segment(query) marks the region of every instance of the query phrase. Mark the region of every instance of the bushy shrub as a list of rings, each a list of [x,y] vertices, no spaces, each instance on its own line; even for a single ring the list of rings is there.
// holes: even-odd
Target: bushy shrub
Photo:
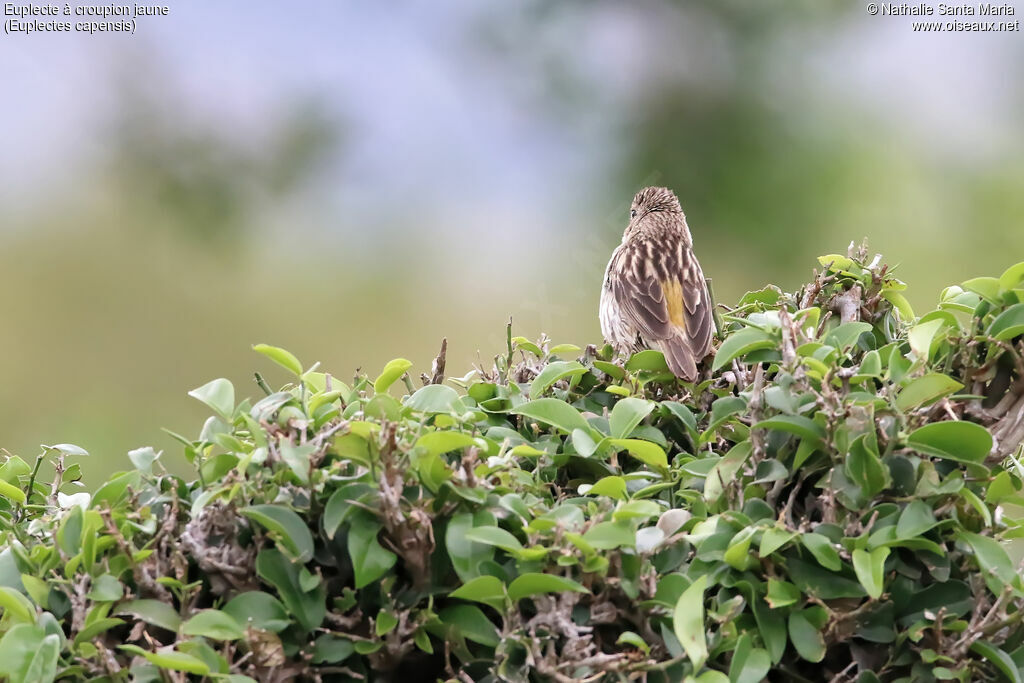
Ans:
[[[843,681],[1020,680],[1024,669],[1024,586],[1019,575],[1024,514],[1019,446],[1024,429],[1024,265],[944,291],[937,309],[915,319],[888,269],[857,252],[823,257],[813,282],[791,295],[772,287],[749,293],[720,319],[725,337],[699,385],[675,381],[658,352],[643,351],[622,362],[603,349],[512,339],[492,366],[444,381],[444,349],[417,390],[406,360],[391,361],[378,376],[345,383],[272,346],[255,348],[296,376],[284,389],[237,403],[232,383],[220,378],[190,393],[213,411],[196,438],[178,437],[198,474],[194,482],[167,474],[150,447],[128,454],[135,468],[113,477],[90,496],[73,488],[86,454],[74,445],[47,446],[33,464],[9,455],[0,469],[0,634],[0,670],[10,681],[97,680],[351,681]],[[57,471],[53,481],[41,481],[40,464],[49,459]]]

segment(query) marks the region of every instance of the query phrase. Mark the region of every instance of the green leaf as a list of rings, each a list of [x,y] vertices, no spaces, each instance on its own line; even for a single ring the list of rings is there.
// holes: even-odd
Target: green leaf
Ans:
[[[413,641],[420,650],[428,654],[434,654],[433,646],[429,634],[425,628],[419,628],[413,634]]]
[[[802,594],[798,588],[792,583],[771,578],[768,579],[768,588],[765,600],[770,607],[774,609],[788,606],[796,603],[802,598]]]
[[[805,611],[792,612],[789,616],[788,627],[791,641],[800,657],[811,662],[820,662],[824,657],[826,649],[823,636],[817,628],[809,621]]]
[[[339,527],[359,508],[357,503],[366,501],[376,494],[375,490],[365,483],[361,482],[353,482],[344,485],[335,490],[325,506],[322,519],[324,530],[330,540],[334,538]]]
[[[32,469],[24,460],[15,455],[9,455],[4,463],[0,467],[0,480],[10,483],[17,482],[21,476],[27,475],[31,473]]]
[[[343,388],[330,391],[317,393],[310,398],[308,409],[309,414],[313,415],[316,414],[318,409],[323,405],[332,403],[340,398],[344,402],[348,402],[351,395],[351,390],[347,388],[344,384],[335,380],[336,383],[341,385]]]
[[[1009,340],[1024,333],[1024,303],[1017,303],[1004,310],[991,324],[987,332],[989,336],[1002,341]]]
[[[826,254],[828,255],[819,256],[817,260],[822,267],[834,272],[859,277],[860,273],[854,271],[860,271],[860,267],[849,257],[837,254]]]
[[[285,550],[291,557],[300,562],[304,563],[310,560],[313,555],[314,547],[312,535],[303,518],[289,508],[280,505],[262,504],[244,508],[240,511],[242,515],[258,523],[266,529],[277,544]]]
[[[16,590],[5,586],[0,586],[0,607],[3,611],[3,615],[16,623],[35,623],[35,607],[26,597]]]
[[[527,444],[520,444],[513,447],[509,452],[512,455],[517,457],[534,458],[542,456],[546,454],[546,452],[536,448]],[[574,430],[574,434],[578,432],[583,433],[578,430]]]
[[[715,355],[712,366],[712,372],[716,371],[727,365],[737,358],[755,350],[773,348],[778,345],[777,339],[762,330],[752,327],[746,327],[729,335],[722,344]]]
[[[729,683],[729,679],[727,675],[719,671],[710,669],[704,671],[699,675],[695,677],[688,677],[684,681],[684,683]]]
[[[531,399],[539,398],[553,385],[559,381],[571,377],[581,375],[587,372],[586,368],[576,361],[556,361],[548,364],[535,378],[531,384],[528,394]]]
[[[696,670],[700,670],[709,655],[707,646],[704,622],[704,593],[707,587],[708,575],[702,575],[691,584],[679,598],[675,606],[673,616],[673,632]]]
[[[60,648],[60,638],[55,634],[48,635],[46,630],[34,624],[15,624],[7,629],[0,641],[0,676],[12,683],[49,683],[54,680],[56,666]]]
[[[912,599],[901,611],[899,621],[902,626],[906,627],[921,619],[926,618],[923,613],[928,612],[936,613],[942,608],[951,618],[963,615],[970,611],[975,603],[975,598],[970,587],[962,581],[951,579],[945,582],[932,584],[922,590],[915,591]],[[934,620],[932,616],[929,621]]]
[[[179,671],[204,676],[210,674],[210,667],[203,661],[191,655],[169,648],[162,648],[156,652],[150,652],[134,645],[117,645],[118,649],[140,655],[153,664],[160,668],[175,671]]]
[[[439,612],[438,616],[445,625],[454,629],[459,635],[468,640],[490,647],[496,647],[501,641],[497,627],[487,617],[481,609],[473,605],[464,605],[460,604],[446,607]]]
[[[193,636],[199,636],[222,641],[238,640],[245,636],[245,631],[236,619],[225,612],[214,609],[206,609],[199,612],[183,623],[181,629],[183,634]]]
[[[110,574],[104,574],[93,579],[92,585],[86,597],[92,600],[100,602],[121,600],[124,592],[124,587],[118,579]]]
[[[635,500],[628,502],[623,502],[616,505],[612,516],[614,521],[637,519],[646,520],[660,516],[664,508],[653,500]]]
[[[405,405],[414,411],[431,414],[444,413],[453,413],[460,414],[464,412],[466,408],[457,392],[451,387],[440,384],[430,384],[419,389],[405,400]]]
[[[896,528],[896,538],[905,539],[916,538],[929,530],[938,523],[934,515],[933,508],[922,500],[914,500],[905,507],[901,513]]]
[[[717,427],[733,416],[745,410],[747,406],[746,400],[738,396],[725,396],[715,400],[712,405],[711,412],[710,421],[707,429],[701,434],[700,439],[702,443],[706,443],[714,439],[717,435],[716,431]]]
[[[523,349],[528,351],[538,357],[543,357],[544,353],[541,348],[524,337],[518,336],[512,338],[511,341],[517,349]]]
[[[1011,290],[1020,286],[1024,281],[1024,262],[1020,262],[1006,269],[999,278],[999,285],[1001,290]]]
[[[31,659],[26,667],[23,680],[41,683],[52,683],[56,678],[58,664],[61,648],[61,638],[56,634],[52,633],[45,636],[31,652]]]
[[[129,614],[145,622],[176,633],[181,625],[181,619],[178,613],[170,604],[154,599],[136,599],[120,605],[118,614]]]
[[[858,579],[870,597],[876,600],[881,597],[884,586],[884,564],[890,552],[888,547],[879,547],[869,552],[865,550],[855,549],[852,553],[853,566]]]
[[[661,351],[647,349],[633,354],[625,363],[625,369],[629,372],[639,372],[643,371],[653,373],[657,373],[668,372],[668,366]]]
[[[752,426],[756,429],[774,430],[788,432],[796,435],[803,439],[810,440],[819,448],[824,446],[825,430],[819,425],[808,417],[793,415],[776,415],[776,416],[763,420]]]
[[[127,455],[136,469],[140,470],[148,474],[152,472],[152,466],[160,456],[152,447],[143,447],[129,451]]]
[[[480,526],[469,529],[465,531],[465,536],[468,540],[498,547],[503,549],[511,553],[517,553],[523,550],[521,542],[513,535],[509,532],[496,526]]]
[[[845,471],[847,475],[861,489],[865,496],[872,497],[884,490],[890,484],[890,476],[888,470],[881,460],[875,448],[874,442],[867,439],[866,435],[861,435],[850,444],[849,453],[845,461]]]
[[[278,599],[267,593],[260,591],[248,591],[237,595],[224,605],[223,612],[233,618],[238,624],[276,633],[288,628],[291,624],[284,606]]]
[[[823,340],[825,344],[839,349],[843,349],[854,345],[862,334],[869,332],[873,329],[870,323],[856,321],[852,322],[841,323],[826,334]]]
[[[93,505],[95,506],[101,503],[107,503],[112,505],[124,497],[129,486],[136,488],[141,477],[137,471],[130,471],[113,475],[108,481],[97,489],[93,497]]]
[[[978,513],[981,517],[986,527],[991,527],[993,522],[991,512],[988,506],[974,492],[967,488],[962,488],[959,493],[962,499],[972,506]]]
[[[740,298],[739,305],[742,306],[752,303],[762,303],[771,306],[776,304],[782,298],[783,293],[779,287],[775,285],[768,285],[759,290],[748,291]]]
[[[204,403],[226,420],[230,422],[234,409],[235,394],[233,384],[228,380],[221,377],[188,392],[188,395]]]
[[[630,631],[624,631],[619,636],[615,643],[618,645],[630,645],[640,650],[646,654],[650,653],[650,647],[643,638],[634,632]]]
[[[880,377],[882,374],[881,357],[877,350],[874,349],[864,354],[862,359],[856,377]]]
[[[583,593],[590,593],[588,589],[575,581],[564,577],[551,574],[529,572],[520,575],[508,586],[508,596],[514,603],[524,598],[535,595],[571,591]]]
[[[1021,672],[1013,658],[1003,650],[988,642],[979,640],[972,643],[969,649],[973,652],[979,655],[991,663],[1006,679],[1012,683],[1022,683]]]
[[[377,537],[382,526],[372,514],[361,511],[354,520],[349,532],[347,547],[355,573],[355,588],[362,588],[375,581],[388,572],[397,560],[397,555],[381,546]]]
[[[743,571],[756,564],[751,562],[751,557],[749,551],[753,535],[756,533],[757,529],[752,527],[746,527],[739,532],[730,540],[729,545],[723,555],[723,560],[730,566],[739,571]]]
[[[618,449],[624,449],[628,451],[631,456],[653,468],[661,470],[667,469],[668,465],[667,457],[663,448],[655,443],[638,439],[622,439],[614,438],[607,440],[610,444]]]
[[[934,319],[916,325],[908,331],[907,338],[911,348],[911,352],[917,359],[927,360],[929,357],[931,345],[935,337],[941,328],[945,325],[945,321],[941,319]]]
[[[786,648],[787,638],[787,630],[783,612],[769,609],[764,602],[755,595],[751,595],[750,599],[757,626],[772,662],[777,664],[782,658]]]
[[[798,534],[779,527],[770,527],[764,530],[759,547],[759,556],[766,557],[772,554],[781,547],[793,539]]]
[[[571,434],[571,441],[573,446],[579,455],[586,458],[591,456],[598,450],[598,443],[590,436],[589,432],[579,429],[574,429]]]
[[[621,381],[625,376],[625,370],[621,367],[611,362],[596,360],[593,363],[594,367],[606,374],[616,381]]]
[[[945,421],[925,425],[912,432],[907,438],[907,445],[920,452],[941,458],[970,463],[982,463],[992,449],[993,442],[991,434],[983,427],[974,423],[963,421]]]
[[[609,550],[621,547],[632,547],[635,543],[635,534],[634,525],[627,522],[605,521],[594,525],[583,534],[584,541],[595,548]]]
[[[376,625],[375,632],[378,637],[384,636],[391,631],[398,625],[399,621],[398,617],[386,610],[382,609],[378,613],[376,621]]]
[[[26,495],[23,490],[18,487],[8,483],[6,481],[0,480],[0,495],[1,495],[18,504],[23,505],[26,501]]]
[[[626,483],[622,477],[616,476],[608,476],[601,479],[587,489],[585,495],[605,496],[617,500],[624,500],[628,498]]]
[[[815,596],[823,600],[830,600],[844,598],[859,598],[864,596],[865,592],[859,583],[845,577],[794,558],[790,558],[785,561],[792,582],[804,593]]]
[[[416,446],[425,449],[428,453],[437,455],[478,445],[477,441],[470,435],[462,432],[438,430],[426,433],[417,440]]]
[[[889,289],[884,289],[881,296],[886,300],[891,303],[898,313],[900,318],[904,321],[913,321],[915,317],[913,309],[911,305],[905,296],[901,292]]]
[[[988,487],[985,496],[985,501],[993,505],[997,505],[1004,499],[1017,493],[1017,489],[1014,484],[1014,478],[1005,470],[995,475]]]
[[[632,397],[619,400],[613,407],[609,415],[609,425],[612,438],[624,439],[629,437],[637,426],[652,412],[656,405],[654,402]]]
[[[41,446],[45,449],[50,450],[55,450],[65,455],[72,456],[88,456],[89,454],[85,449],[73,444],[62,443],[50,446]]]
[[[503,613],[505,601],[507,595],[504,583],[496,577],[484,575],[468,581],[451,593],[449,597],[478,602],[491,606]]]
[[[514,414],[518,414],[556,427],[567,433],[571,433],[575,428],[589,433],[592,429],[576,408],[563,401],[553,398],[541,398],[524,403],[510,412]]]
[[[752,638],[748,633],[744,633],[737,642],[730,665],[728,679],[730,683],[760,683],[765,680],[767,675],[771,668],[772,662],[766,650],[752,647]]]
[[[801,534],[801,542],[812,554],[818,562],[824,567],[832,571],[840,571],[842,566],[838,552],[827,537],[813,532]]]
[[[979,277],[968,280],[962,283],[962,287],[967,290],[977,293],[992,303],[998,303],[1000,292],[1000,283],[999,279],[992,277]]]
[[[92,621],[87,623],[74,637],[73,643],[76,647],[82,643],[94,640],[100,635],[113,628],[120,626],[126,622],[124,620],[115,618],[97,618]]]
[[[356,651],[353,643],[350,639],[336,637],[329,634],[321,634],[314,643],[311,661],[315,664],[337,664],[345,660]]]
[[[420,481],[433,493],[437,493],[442,484],[452,477],[452,471],[441,457],[437,455],[429,455],[418,460],[415,469]],[[477,499],[484,495],[480,489],[472,488],[459,488],[459,494],[463,496],[472,496]]]
[[[387,363],[381,373],[374,382],[374,392],[380,394],[386,392],[391,386],[396,381],[412,366],[412,362],[403,358],[399,358],[391,360]]]
[[[955,285],[945,288],[940,295],[940,308],[943,310],[953,310],[968,313],[973,313],[981,302],[981,297],[972,292],[966,292],[960,287]]]
[[[313,590],[308,591],[303,589],[298,564],[291,561],[281,552],[273,548],[267,548],[258,554],[256,562],[256,573],[267,583],[275,588],[283,603],[307,633],[319,627],[326,614],[326,590],[323,584],[319,582]],[[357,565],[359,556],[352,554],[353,564]],[[357,588],[362,586],[358,584],[359,569],[356,568]],[[349,537],[349,547],[351,551],[353,533]]]
[[[912,380],[899,392],[896,398],[896,405],[899,410],[906,411],[929,403],[939,398],[950,395],[963,388],[963,384],[946,375],[939,373],[930,373]]]
[[[494,526],[494,517],[489,512],[481,511],[475,515],[467,512],[455,515],[449,522],[445,534],[445,543],[451,563],[459,577],[465,582],[479,575],[479,567],[481,563],[492,559],[494,555],[494,547],[488,544],[475,543],[466,537],[466,533],[479,521],[481,526]]]
[[[577,353],[582,350],[579,346],[572,344],[565,343],[552,346],[547,353],[551,356],[570,353]]]
[[[21,574],[21,581],[29,597],[38,605],[45,607],[47,606],[50,592],[50,587],[47,582],[29,574]]]
[[[733,482],[734,478],[752,451],[752,443],[748,440],[737,444],[713,466],[706,477],[703,494],[704,499],[710,502],[718,500],[724,491],[727,485]]]
[[[977,534],[963,531],[959,533],[959,539],[968,543],[974,552],[975,557],[992,592],[998,595],[1005,586],[1019,587],[1020,580],[1008,555],[1005,548],[995,539]]]
[[[265,344],[256,344],[251,348],[255,351],[269,358],[282,367],[297,376],[301,376],[303,371],[300,361],[291,353],[285,349]]]
[[[310,482],[311,456],[317,449],[317,445],[308,443],[301,445],[295,445],[289,439],[282,435],[279,441],[279,451],[281,458],[289,467],[303,486],[308,486]]]
[[[696,441],[698,437],[697,421],[691,410],[686,406],[680,403],[672,401],[666,401],[659,404],[666,410],[682,422],[691,438]]]

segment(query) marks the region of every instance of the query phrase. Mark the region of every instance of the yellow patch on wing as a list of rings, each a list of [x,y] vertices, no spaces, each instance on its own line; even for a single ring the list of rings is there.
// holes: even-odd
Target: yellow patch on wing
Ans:
[[[686,314],[681,284],[676,280],[668,280],[660,282],[666,302],[670,323],[684,332],[686,329]]]

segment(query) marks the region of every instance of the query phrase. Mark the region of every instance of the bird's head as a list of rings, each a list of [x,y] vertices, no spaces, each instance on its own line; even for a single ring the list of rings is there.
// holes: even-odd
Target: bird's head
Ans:
[[[624,239],[628,239],[632,236],[660,226],[676,225],[681,221],[685,226],[685,220],[679,200],[673,192],[667,188],[661,187],[648,187],[639,191],[635,196],[631,206],[629,223],[624,234]]]

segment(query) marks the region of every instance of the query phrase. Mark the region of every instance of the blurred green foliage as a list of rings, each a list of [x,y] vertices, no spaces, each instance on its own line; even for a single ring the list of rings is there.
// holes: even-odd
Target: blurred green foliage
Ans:
[[[178,427],[196,417],[172,397],[215,371],[243,386],[249,373],[237,352],[255,339],[269,339],[338,368],[375,367],[398,353],[424,364],[445,335],[453,340],[451,362],[467,365],[501,340],[493,333],[511,315],[518,333],[577,340],[596,335],[599,282],[607,259],[621,234],[632,190],[655,181],[675,189],[687,212],[701,260],[721,300],[730,301],[764,280],[795,288],[805,261],[843,239],[868,240],[897,263],[911,303],[924,305],[945,283],[1014,263],[1024,251],[1024,164],[1009,137],[1005,155],[962,157],[938,137],[932,145],[913,140],[883,117],[858,108],[846,89],[851,69],[833,62],[827,90],[807,49],[855,27],[864,9],[837,3],[800,2],[787,4],[703,1],[657,3],[549,3],[489,8],[451,47],[517,103],[524,120],[558,125],[585,174],[549,178],[563,226],[548,235],[521,224],[514,267],[492,249],[497,223],[486,209],[457,226],[446,223],[445,205],[464,218],[459,190],[429,206],[410,206],[389,187],[365,188],[380,201],[372,222],[331,204],[334,166],[354,135],[345,116],[315,99],[296,98],[280,111],[256,112],[246,126],[206,121],[167,80],[118,72],[126,87],[114,92],[91,157],[67,161],[80,170],[73,181],[40,188],[21,203],[0,209],[0,446],[27,453],[42,439],[81,442],[107,464],[88,473],[99,481],[160,426]],[[611,27],[626,38],[608,50],[591,37]],[[379,156],[401,162],[401,150],[380,150]],[[413,72],[388,74],[398,88]],[[1020,80],[999,85],[1019,97]],[[290,324],[295,320],[318,320],[315,328]],[[498,186],[507,180],[497,172],[486,184]],[[437,156],[439,176],[448,161]]]

